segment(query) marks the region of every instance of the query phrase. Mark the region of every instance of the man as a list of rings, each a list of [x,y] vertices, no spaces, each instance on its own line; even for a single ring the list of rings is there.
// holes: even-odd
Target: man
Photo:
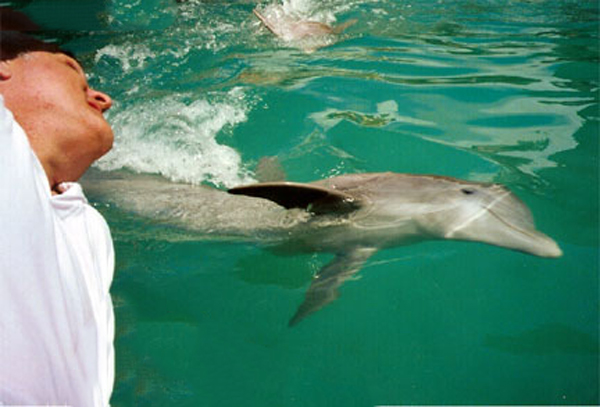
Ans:
[[[110,149],[114,134],[102,114],[113,104],[110,97],[89,87],[84,72],[77,61],[57,47],[14,32],[0,32],[0,404],[108,406],[114,378],[114,321],[109,289],[114,267],[114,257],[110,233],[102,216],[88,204],[77,181],[90,165]]]

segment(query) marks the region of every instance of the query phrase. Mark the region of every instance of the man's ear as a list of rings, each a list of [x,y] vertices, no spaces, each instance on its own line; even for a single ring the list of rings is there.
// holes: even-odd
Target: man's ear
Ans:
[[[0,81],[9,80],[12,76],[12,68],[9,62],[10,61],[0,61]]]

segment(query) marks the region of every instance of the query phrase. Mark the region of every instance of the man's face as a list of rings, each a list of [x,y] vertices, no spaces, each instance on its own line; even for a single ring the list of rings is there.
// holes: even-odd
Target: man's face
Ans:
[[[110,97],[89,87],[84,73],[81,67],[75,60],[64,54],[44,52],[30,52],[10,61],[11,77],[5,81],[8,86],[5,97],[7,107],[13,111],[16,119],[28,134],[33,148],[48,172],[46,166],[63,168],[70,166],[76,169],[85,166],[77,177],[81,175],[90,164],[110,150],[113,142],[113,131],[103,116],[103,112],[109,109],[112,104]],[[58,176],[56,182],[73,181],[71,173],[61,170],[65,175]]]

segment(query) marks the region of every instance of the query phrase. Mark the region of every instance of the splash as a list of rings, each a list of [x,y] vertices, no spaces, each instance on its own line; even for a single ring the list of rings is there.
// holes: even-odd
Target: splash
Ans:
[[[150,50],[149,47],[143,44],[127,44],[118,46],[114,44],[109,44],[98,50],[94,58],[94,61],[97,65],[102,58],[111,58],[115,60],[119,63],[121,68],[124,73],[128,73],[134,70],[143,70],[147,61],[150,59],[155,57],[155,53]]]
[[[110,153],[98,162],[97,166],[104,171],[125,168],[138,172],[158,173],[172,180],[198,184],[206,181],[214,185],[228,187],[254,181],[243,167],[239,153],[231,147],[218,142],[217,137],[247,119],[247,106],[241,89],[237,88],[215,98],[217,102],[204,99],[187,102],[180,96],[172,95],[148,99],[128,108],[117,111],[109,116],[116,135],[114,148]]]
[[[276,3],[272,3],[269,8],[277,9],[280,8],[281,12],[286,16],[298,19],[302,19],[316,21],[326,24],[333,24],[336,20],[335,15],[335,11],[334,7],[326,9],[321,6],[321,2],[310,0],[284,0],[279,8]]]

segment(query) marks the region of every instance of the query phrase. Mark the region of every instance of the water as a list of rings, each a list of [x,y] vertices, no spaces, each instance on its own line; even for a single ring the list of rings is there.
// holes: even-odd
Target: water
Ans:
[[[285,1],[286,14],[332,24],[359,20],[338,37],[325,38],[328,46],[309,53],[303,43],[278,40],[256,22],[251,1],[81,1],[76,4],[65,1],[26,1],[16,4],[44,25],[44,35],[64,39],[89,69],[91,84],[111,94],[116,102],[108,116],[116,131],[116,148],[96,165],[101,169],[124,168],[221,188],[254,181],[257,162],[264,156],[277,156],[290,180],[305,181],[346,173],[380,171],[432,173],[506,184],[531,206],[539,228],[557,240],[566,254],[558,260],[541,259],[485,245],[454,242],[433,242],[381,251],[367,262],[360,279],[343,285],[339,300],[291,329],[287,325],[314,274],[331,259],[328,255],[277,256],[257,246],[204,241],[175,243],[149,238],[141,232],[147,221],[101,205],[115,236],[117,268],[112,290],[117,320],[117,376],[112,406],[369,406],[385,404],[598,404],[598,378],[598,174],[598,5],[596,1],[426,0],[418,2],[383,0]]]

